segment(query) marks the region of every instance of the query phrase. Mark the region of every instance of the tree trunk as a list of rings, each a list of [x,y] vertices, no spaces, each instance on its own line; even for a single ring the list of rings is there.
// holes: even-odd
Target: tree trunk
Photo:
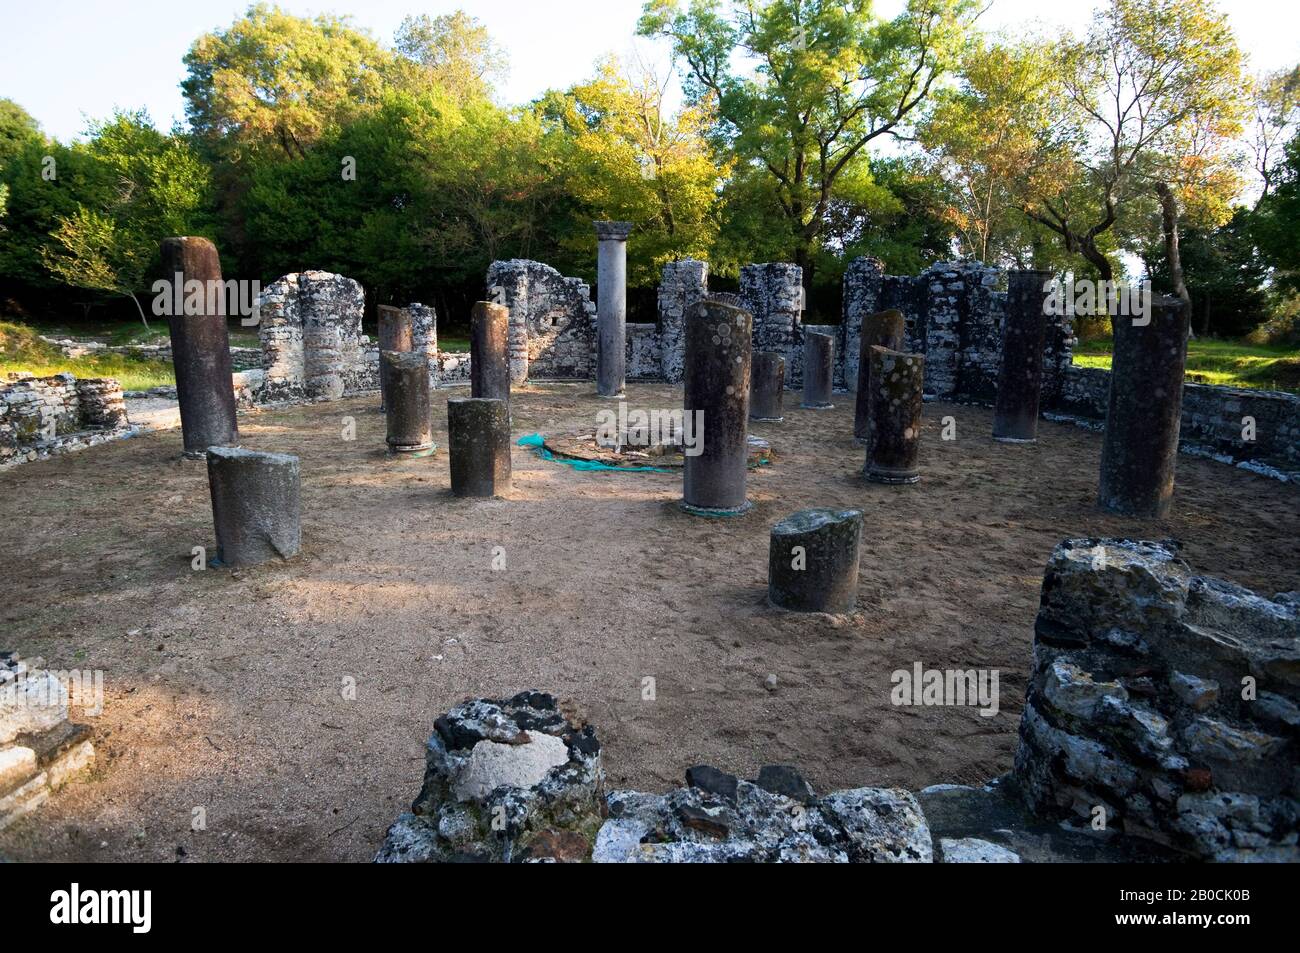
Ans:
[[[1178,297],[1190,308],[1191,300],[1184,278],[1179,245],[1178,214],[1176,199],[1167,183],[1159,182],[1156,186],[1162,209],[1162,229],[1164,237],[1166,256],[1174,293]]]

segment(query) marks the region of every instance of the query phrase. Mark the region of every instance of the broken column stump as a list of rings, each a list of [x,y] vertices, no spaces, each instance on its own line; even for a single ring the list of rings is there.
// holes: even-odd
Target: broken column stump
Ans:
[[[1114,342],[1107,418],[1102,447],[1099,506],[1110,513],[1143,518],[1161,518],[1167,513],[1173,496],[1190,312],[1178,297],[1153,297],[1145,324],[1134,323],[1143,319],[1120,315],[1113,318]]]
[[[813,508],[794,513],[773,525],[770,537],[768,598],[773,605],[781,608],[806,612],[849,613],[856,605],[862,513],[852,509]]]
[[[508,343],[509,309],[503,305],[480,301],[473,305],[471,320],[471,396],[477,398],[492,398],[510,401],[510,377]]]
[[[301,547],[300,465],[298,457],[288,454],[260,452],[238,448],[214,447],[208,451],[207,466],[218,552],[215,564],[236,568],[254,565],[276,558],[287,559],[298,553]]]
[[[783,395],[785,371],[785,361],[782,355],[773,351],[760,351],[753,354],[751,371],[749,419],[757,421],[778,422],[783,421]]]
[[[901,352],[904,345],[905,318],[900,311],[892,309],[867,315],[863,320],[861,330],[861,345],[858,369],[855,406],[854,437],[860,442],[865,443],[868,431],[869,412],[871,391],[870,382],[870,350],[874,345]]]
[[[426,354],[412,351],[381,351],[381,380],[386,381],[386,441],[390,451],[395,454],[427,455],[434,450],[430,414],[430,391],[428,359]]]
[[[868,481],[889,484],[913,484],[920,480],[917,462],[921,427],[923,399],[924,357],[873,346],[870,350],[871,399],[864,474]]]
[[[171,297],[191,300],[184,286],[192,282],[201,282],[202,308],[199,314],[174,313],[169,316],[169,327],[185,457],[201,459],[210,446],[233,446],[239,442],[226,316],[225,295],[219,256],[213,242],[201,237],[173,237],[162,240],[161,254],[165,280],[182,284]]]
[[[510,426],[508,404],[499,398],[470,398],[448,399],[448,420],[451,488],[454,495],[464,497],[490,497],[504,495],[511,488]]]
[[[710,297],[694,304],[688,312],[685,337],[684,384],[684,412],[695,418],[701,453],[684,458],[682,507],[690,514],[706,516],[733,516],[745,512],[751,505],[745,496],[748,458],[747,433],[752,332],[752,313],[732,301]]]
[[[806,409],[829,409],[833,408],[832,397],[832,390],[834,367],[834,339],[831,335],[808,331],[805,336],[804,350],[802,407]]]
[[[381,355],[386,351],[399,352],[414,351],[414,331],[413,316],[409,310],[380,304],[377,308],[378,324],[378,345]],[[387,407],[387,384],[381,359],[380,373],[381,411]]]
[[[1046,332],[1046,305],[1053,273],[1048,271],[1013,270],[1008,273],[1008,297],[1002,337],[1002,350],[994,413],[993,438],[1001,442],[1031,442],[1036,440]]]

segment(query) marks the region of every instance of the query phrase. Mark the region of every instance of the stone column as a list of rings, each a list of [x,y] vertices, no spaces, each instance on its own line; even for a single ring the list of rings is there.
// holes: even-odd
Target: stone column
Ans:
[[[508,401],[510,396],[510,372],[508,342],[510,311],[503,305],[481,301],[474,304],[471,317],[471,396],[478,398],[495,398]]]
[[[377,309],[378,327],[378,346],[381,356],[385,351],[400,352],[414,351],[414,328],[411,312],[393,306],[379,305]],[[387,380],[381,358],[381,363],[379,371],[381,404],[380,409],[384,410],[387,405]]]
[[[175,237],[162,240],[161,255],[166,281],[203,282],[204,309],[200,315],[172,314],[168,320],[182,429],[184,456],[201,459],[210,446],[233,446],[239,441],[226,315],[225,296],[219,256],[211,240],[199,237]],[[186,296],[183,283],[178,295],[184,300]]]
[[[920,478],[916,465],[921,431],[925,358],[921,355],[898,352],[874,345],[870,350],[870,368],[871,398],[864,475],[868,481],[890,484],[909,484],[918,482]]]
[[[214,447],[208,453],[207,466],[218,552],[217,564],[235,568],[257,564],[275,558],[288,559],[300,550],[300,469],[298,457],[286,454],[258,452],[238,448]]]
[[[1008,292],[1001,344],[1001,357],[994,412],[993,438],[1002,442],[1031,442],[1036,439],[1047,321],[1045,309],[1053,273],[1039,270],[1013,270],[1008,272]]]
[[[502,398],[470,398],[448,399],[448,418],[451,488],[454,496],[489,497],[504,495],[511,487],[510,426],[508,404]]]
[[[624,396],[626,354],[625,334],[626,314],[626,243],[633,225],[629,222],[596,221],[595,227],[598,240],[597,363],[597,394],[602,397],[612,398]]]
[[[778,353],[767,350],[753,353],[751,373],[749,419],[757,421],[778,422],[783,420],[783,394],[785,371],[785,359]]]
[[[832,393],[834,366],[834,338],[830,335],[817,332],[807,332],[805,336],[803,362],[803,386],[801,407],[808,409],[829,409],[833,408]]]
[[[682,507],[690,513],[706,516],[732,516],[745,512],[752,504],[745,498],[748,456],[747,426],[752,338],[752,314],[738,304],[738,300],[712,297],[696,303],[687,315],[685,334],[684,389],[684,426],[695,426],[700,453],[684,458]]]
[[[1179,298],[1153,296],[1145,326],[1133,323],[1141,318],[1114,316],[1114,343],[1107,418],[1102,450],[1099,504],[1107,512],[1143,518],[1162,518],[1168,511],[1173,494],[1189,321],[1188,310]]]
[[[893,309],[867,315],[862,319],[860,331],[861,348],[857,365],[854,435],[860,442],[865,442],[868,433],[871,393],[871,372],[870,351],[872,347],[879,346],[894,351],[901,351],[904,346],[905,319],[901,312]]]
[[[410,351],[380,351],[381,377],[386,393],[386,440],[391,453],[404,453],[422,456],[431,453],[435,447],[432,437],[430,414],[430,387],[427,354]]]
[[[862,513],[851,509],[813,508],[797,512],[776,523],[770,533],[768,600],[775,606],[796,611],[840,613],[852,612],[856,605]]]

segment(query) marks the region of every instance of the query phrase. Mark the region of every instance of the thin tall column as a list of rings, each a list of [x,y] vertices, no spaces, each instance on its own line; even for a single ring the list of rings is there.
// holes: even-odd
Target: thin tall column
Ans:
[[[471,317],[471,396],[478,398],[495,398],[508,401],[510,396],[510,377],[508,341],[510,311],[503,305],[480,301],[474,304]]]
[[[831,409],[834,366],[834,338],[830,335],[817,332],[806,332],[805,337],[803,371],[803,398],[800,406],[807,409]]]
[[[465,497],[489,497],[502,495],[511,489],[510,423],[507,401],[494,398],[453,398],[448,400],[448,420],[451,488],[454,495]]]
[[[626,243],[632,228],[631,222],[598,221],[594,223],[598,240],[597,307],[597,394],[603,397],[620,397],[624,395],[626,368]]]
[[[386,441],[392,453],[426,455],[434,449],[430,416],[430,385],[427,355],[420,352],[381,351],[381,378],[387,382],[386,429]]]
[[[898,352],[874,345],[870,350],[871,372],[871,400],[864,475],[868,481],[889,484],[909,484],[918,482],[920,477],[917,465],[923,406],[924,356]]]
[[[814,508],[797,512],[775,524],[770,533],[769,564],[769,601],[775,606],[797,611],[848,613],[856,607],[860,541],[863,519],[861,511],[849,509]]]
[[[783,356],[774,351],[760,351],[753,354],[751,374],[749,419],[757,421],[778,422],[783,421],[783,394],[785,371],[785,361]]]
[[[298,457],[286,454],[258,452],[238,448],[213,446],[207,454],[207,465],[219,564],[236,568],[295,555],[301,549],[300,510],[300,469]]]
[[[1136,324],[1143,317],[1117,316],[1113,318],[1114,340],[1107,420],[1102,449],[1099,503],[1102,509],[1116,514],[1145,518],[1160,518],[1167,514],[1173,495],[1190,311],[1178,297],[1154,297],[1145,324]]]
[[[994,439],[1003,442],[1031,442],[1036,440],[1046,332],[1046,308],[1053,272],[1038,270],[1013,270],[1008,273],[1008,297],[1002,339],[1001,361],[995,403],[993,430]]]
[[[182,431],[184,456],[201,459],[210,446],[234,446],[239,441],[226,315],[225,295],[218,252],[210,240],[198,237],[173,237],[162,240],[161,254],[166,280],[181,283],[181,287],[173,290],[173,298],[187,299],[184,284],[195,280],[202,283],[203,311],[199,314],[172,313],[168,320]]]
[[[377,309],[378,325],[378,346],[381,354],[386,351],[397,352],[408,352],[414,350],[414,332],[413,317],[410,311],[391,306],[379,305]],[[387,407],[387,382],[381,360],[380,375],[381,411]]]
[[[869,426],[871,387],[871,371],[870,350],[874,345],[901,352],[904,344],[905,320],[903,314],[897,310],[890,309],[868,315],[863,319],[860,331],[860,349],[855,400],[854,437],[865,443]]]
[[[684,391],[685,426],[696,425],[700,452],[684,458],[682,508],[698,516],[729,516],[743,513],[752,505],[745,499],[748,455],[747,430],[753,316],[748,310],[729,302],[711,298],[695,303],[688,313],[685,332]]]

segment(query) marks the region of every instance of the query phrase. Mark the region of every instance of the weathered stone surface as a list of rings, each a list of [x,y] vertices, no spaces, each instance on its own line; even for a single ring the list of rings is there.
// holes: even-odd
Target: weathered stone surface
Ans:
[[[848,840],[847,854],[850,862],[932,862],[933,857],[930,833],[922,811],[911,793],[900,789],[861,788],[833,793],[821,799],[819,808],[829,821],[842,829]]]
[[[770,534],[768,596],[773,605],[794,611],[844,613],[851,612],[856,607],[862,516],[861,511],[815,508],[797,512],[775,524]]]
[[[963,838],[955,839],[945,838],[940,840],[941,862],[946,863],[1020,863],[1020,857],[1015,852],[996,844],[976,838]]]
[[[698,421],[702,452],[685,458],[683,470],[683,508],[697,515],[728,516],[742,513],[750,507],[746,494],[748,448],[747,429],[752,332],[752,313],[725,300],[710,298],[696,303],[687,317],[683,411]]]
[[[510,311],[505,306],[481,301],[473,306],[471,318],[471,396],[477,398],[492,398],[510,401],[510,377],[508,341]]]
[[[658,335],[662,378],[669,383],[680,383],[683,377],[685,319],[688,312],[697,302],[708,296],[708,264],[693,258],[664,264],[657,297]]]
[[[454,398],[448,400],[448,419],[451,489],[455,496],[489,497],[507,494],[511,486],[510,427],[509,406],[504,400],[489,398]]]
[[[603,397],[618,397],[623,394],[626,375],[626,243],[632,229],[632,222],[599,221],[594,223],[598,241],[597,282],[597,394]]]
[[[865,441],[868,435],[872,389],[870,352],[872,347],[878,346],[897,352],[903,351],[905,322],[903,314],[899,310],[892,309],[862,316],[858,337],[860,341],[860,355],[857,363],[854,432],[856,438]]]
[[[234,568],[253,565],[276,558],[287,559],[297,554],[301,547],[300,465],[297,456],[240,449],[214,447],[209,450],[207,467],[218,553],[217,559],[209,562]]]
[[[785,360],[779,353],[768,351],[760,351],[753,354],[751,373],[749,418],[756,421],[777,422],[783,420],[783,401],[785,370]]]
[[[378,354],[368,358],[362,332],[364,293],[359,283],[342,275],[319,271],[306,271],[282,276],[262,290],[258,306],[264,374],[260,402],[295,401],[305,399],[338,399],[346,394],[378,388]]]
[[[411,311],[380,304],[377,308],[378,328],[378,345],[381,363],[379,375],[381,399],[380,410],[387,409],[387,381],[382,364],[382,355],[384,351],[405,352],[414,350],[414,325]]]
[[[54,728],[68,717],[68,695],[64,686],[54,674],[44,670],[24,671],[20,675],[0,683],[0,744],[8,744],[20,735],[39,733]]]
[[[509,743],[483,740],[475,744],[453,788],[453,792],[459,801],[482,799],[498,787],[530,788],[542,781],[552,768],[565,764],[569,759],[568,746],[557,737],[539,732],[535,732]]]
[[[430,379],[427,356],[423,353],[411,351],[382,351],[381,356],[381,379],[386,382],[386,443],[392,453],[421,453],[434,448],[430,414]]]
[[[509,330],[509,357],[512,383],[520,383],[530,378],[591,380],[595,374],[596,330],[596,304],[590,300],[590,287],[580,279],[564,277],[552,267],[536,261],[514,259],[492,262],[487,274],[487,299],[510,309]]]
[[[808,409],[829,409],[833,407],[832,394],[835,360],[835,342],[832,335],[810,332],[804,334],[802,407]]]
[[[1099,504],[1107,512],[1142,518],[1159,518],[1166,514],[1172,501],[1179,432],[1190,310],[1177,298],[1153,297],[1146,325],[1138,325],[1133,318],[1114,318],[1114,343],[1109,402],[1102,450]]]
[[[1036,439],[1047,327],[1046,304],[1054,272],[1030,270],[1010,270],[1008,274],[1008,290],[1001,345],[1001,357],[994,411],[993,438],[1006,442],[1029,442]]]
[[[923,381],[926,359],[921,355],[896,352],[874,345],[870,351],[872,389],[866,445],[866,459],[864,475],[868,481],[889,484],[909,484],[918,482],[920,478],[917,462],[920,440],[923,402]]]

